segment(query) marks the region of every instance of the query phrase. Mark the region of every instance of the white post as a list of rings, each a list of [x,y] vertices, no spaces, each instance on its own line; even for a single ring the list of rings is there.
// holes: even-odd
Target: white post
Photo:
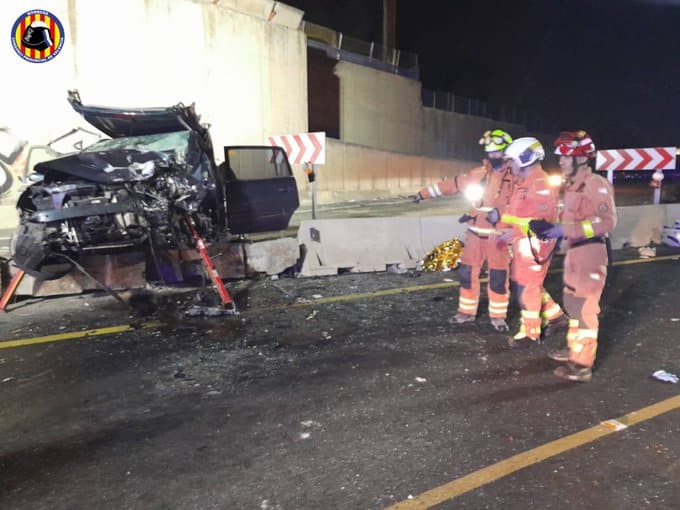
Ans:
[[[654,196],[653,203],[654,205],[658,205],[660,204],[661,192],[661,187],[659,187],[654,189]]]
[[[612,169],[608,169],[607,172],[607,178],[609,182],[613,185],[614,175],[614,170]]]

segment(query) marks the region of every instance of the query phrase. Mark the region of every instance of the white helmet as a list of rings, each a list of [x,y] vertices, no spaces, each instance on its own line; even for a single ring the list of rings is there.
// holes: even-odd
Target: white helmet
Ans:
[[[545,153],[543,146],[536,138],[530,137],[523,137],[515,140],[504,150],[504,158],[513,160],[518,164],[519,168],[524,168],[544,159]]]

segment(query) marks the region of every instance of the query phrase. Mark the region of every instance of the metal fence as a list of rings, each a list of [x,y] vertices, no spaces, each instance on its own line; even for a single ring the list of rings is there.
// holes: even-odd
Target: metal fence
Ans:
[[[418,55],[351,37],[326,27],[303,20],[302,25],[310,46],[321,48],[333,57],[382,70],[404,75],[419,80],[419,70]],[[555,124],[547,121],[539,114],[520,109],[513,105],[488,103],[482,100],[456,95],[450,92],[430,90],[422,88],[422,105],[442,110],[492,119],[497,121],[523,125],[531,131],[544,132],[552,132],[556,130]]]
[[[435,108],[440,110],[488,118],[498,121],[522,125],[531,131],[544,132],[555,132],[557,128],[553,122],[548,121],[539,114],[518,108],[514,105],[488,103],[482,100],[456,95],[450,92],[431,90],[422,88],[422,100],[423,106]]]
[[[388,47],[373,42],[369,42],[351,37],[326,27],[303,20],[303,30],[312,46],[319,45],[335,50],[335,57],[383,70],[405,75],[415,79],[419,79],[418,54],[411,53]]]

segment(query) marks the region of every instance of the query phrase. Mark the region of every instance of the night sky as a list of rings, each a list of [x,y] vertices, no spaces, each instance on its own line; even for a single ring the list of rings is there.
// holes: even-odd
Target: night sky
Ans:
[[[442,90],[495,103],[513,104],[540,116],[558,129],[587,129],[601,148],[680,145],[680,129],[676,128],[680,114],[680,0],[484,0],[397,0],[397,48],[419,54],[421,80],[425,88]],[[381,31],[381,0],[291,0],[284,2],[306,11],[305,19],[365,40],[379,40]]]

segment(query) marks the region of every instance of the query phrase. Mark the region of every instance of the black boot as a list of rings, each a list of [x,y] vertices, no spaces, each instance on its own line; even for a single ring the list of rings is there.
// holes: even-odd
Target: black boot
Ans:
[[[566,333],[569,327],[569,318],[564,314],[557,318],[553,320],[542,326],[541,334],[542,338],[555,335],[559,333]]]
[[[566,348],[550,350],[547,354],[548,357],[556,361],[561,362],[565,362],[569,361],[570,351],[568,347],[564,347]]]
[[[582,382],[590,382],[592,378],[592,372],[591,368],[579,365],[572,362],[567,362],[567,363],[556,368],[553,373],[558,377],[571,381]]]

